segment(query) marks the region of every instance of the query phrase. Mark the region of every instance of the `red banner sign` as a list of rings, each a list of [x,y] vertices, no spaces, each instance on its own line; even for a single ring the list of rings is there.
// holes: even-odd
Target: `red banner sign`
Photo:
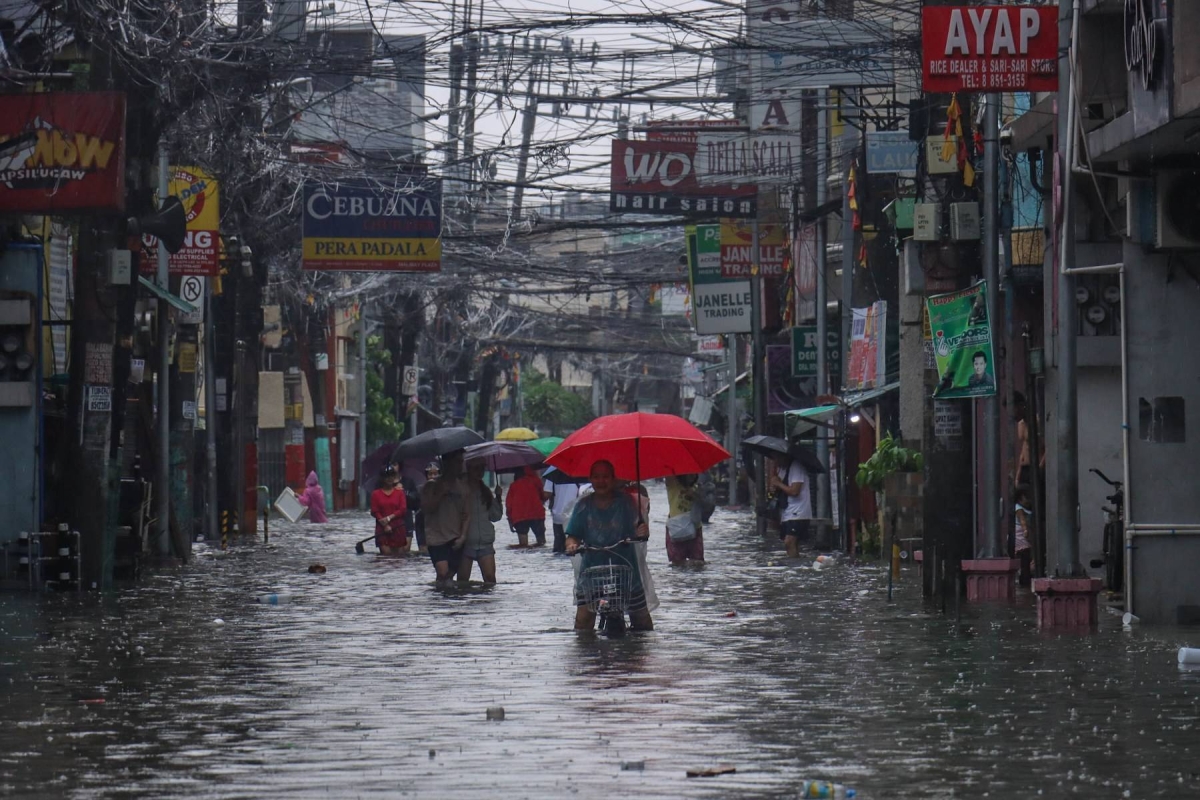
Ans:
[[[752,185],[728,185],[701,187],[696,180],[694,164],[697,144],[691,142],[612,140],[612,153],[610,211],[620,213],[738,218],[753,218],[757,212],[757,188]]]
[[[0,95],[0,212],[57,214],[85,210],[123,210],[125,201],[124,166],[125,95],[118,92],[44,93]]]
[[[923,89],[927,92],[1053,91],[1057,89],[1058,53],[1057,6],[926,6],[922,10]]]
[[[734,131],[745,130],[745,126],[734,120],[704,118],[689,120],[652,120],[647,122],[646,138],[651,141],[690,142],[695,144],[699,131]]]

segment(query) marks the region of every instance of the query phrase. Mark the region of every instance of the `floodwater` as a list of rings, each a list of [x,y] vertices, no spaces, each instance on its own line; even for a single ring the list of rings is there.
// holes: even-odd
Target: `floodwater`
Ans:
[[[924,607],[915,573],[906,571],[889,606],[882,568],[841,562],[820,571],[784,563],[776,543],[756,540],[749,516],[718,511],[706,534],[707,567],[680,569],[667,566],[659,524],[649,555],[660,599],[655,631],[611,640],[571,632],[570,561],[545,551],[499,551],[497,588],[452,594],[434,590],[429,562],[356,555],[352,544],[372,531],[365,515],[338,515],[326,526],[273,524],[270,545],[244,540],[225,554],[202,545],[193,562],[112,597],[0,595],[0,797],[219,798],[386,797],[439,798],[788,798],[803,779],[836,779],[868,798],[1200,797],[1200,673],[1179,672],[1175,654],[1186,633],[1122,628],[1107,614],[1098,633],[1084,636],[1041,636],[1028,596],[1013,608],[965,609],[958,621]],[[728,764],[736,773],[689,779],[685,770]],[[292,602],[272,607],[254,601],[263,592],[291,593]],[[666,494],[654,488],[655,518],[660,523]],[[493,705],[506,709],[503,722],[485,719]],[[313,562],[327,566],[324,576],[306,573]]]

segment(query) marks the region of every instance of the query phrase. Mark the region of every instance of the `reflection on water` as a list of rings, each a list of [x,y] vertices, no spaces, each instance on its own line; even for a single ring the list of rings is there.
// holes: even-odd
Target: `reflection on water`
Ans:
[[[671,569],[666,562],[660,523],[666,496],[657,489],[651,560],[661,603],[654,632],[610,639],[571,632],[570,563],[543,550],[497,552],[499,586],[438,591],[428,561],[354,554],[354,542],[371,532],[367,518],[341,515],[327,526],[273,524],[271,545],[246,542],[226,553],[202,547],[194,563],[115,597],[0,595],[0,795],[16,797],[504,797],[790,797],[804,778],[833,779],[858,788],[863,797],[1191,797],[1200,796],[1200,673],[1179,673],[1173,652],[1187,637],[1178,631],[1125,631],[1110,617],[1093,637],[1042,636],[1027,597],[1017,609],[966,609],[960,622],[925,610],[914,575],[905,574],[894,605],[886,605],[882,569],[838,563],[820,572],[783,563],[775,544],[756,541],[748,517],[719,513],[705,535],[709,564],[701,569]],[[686,768],[734,764],[736,774],[688,780]],[[254,601],[266,591],[291,595],[291,602],[273,608]],[[488,706],[504,706],[505,721],[486,721]],[[306,572],[312,562],[327,566],[324,576]]]

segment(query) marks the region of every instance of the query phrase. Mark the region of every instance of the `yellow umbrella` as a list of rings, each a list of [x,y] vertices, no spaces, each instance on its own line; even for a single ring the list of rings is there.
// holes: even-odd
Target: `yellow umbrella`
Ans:
[[[538,434],[528,428],[522,427],[513,427],[502,430],[495,438],[496,441],[513,441],[520,442],[531,441],[539,438]]]

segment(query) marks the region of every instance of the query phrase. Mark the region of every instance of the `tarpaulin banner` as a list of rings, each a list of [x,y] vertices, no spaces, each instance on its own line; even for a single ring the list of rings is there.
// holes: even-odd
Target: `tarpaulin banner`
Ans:
[[[125,94],[118,92],[95,92],[91,93],[35,93],[0,95],[0,212],[57,214],[75,211],[123,211],[125,204]]]
[[[219,183],[199,168],[188,166],[170,166],[167,195],[179,198],[184,207],[187,230],[182,248],[178,253],[170,254],[168,263],[170,275],[183,275],[218,276],[220,267],[219,210]],[[147,234],[142,236],[141,270],[143,274],[155,273],[158,238]]]
[[[852,308],[851,346],[845,388],[851,392],[882,387],[886,368],[885,338],[886,324],[886,302],[878,301],[866,308]]]
[[[939,398],[985,397],[995,394],[996,390],[991,327],[989,318],[985,283],[981,281],[965,290],[928,297],[927,303],[928,314],[933,340],[933,350],[940,380],[932,396]]]
[[[304,187],[303,240],[303,268],[308,270],[385,271],[435,272],[441,269],[442,182],[436,179],[415,179],[405,186],[384,186],[366,183],[323,184],[308,182]]]

